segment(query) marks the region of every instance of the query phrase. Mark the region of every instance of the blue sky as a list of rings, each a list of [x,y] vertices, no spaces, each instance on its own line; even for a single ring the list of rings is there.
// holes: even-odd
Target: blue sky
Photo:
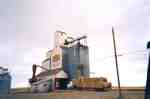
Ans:
[[[146,49],[146,44],[149,39],[150,41],[150,28],[149,30],[150,22],[150,12],[149,14],[150,6],[150,0],[0,0],[0,48],[0,65],[7,67],[10,69],[13,78],[12,83],[12,87],[28,86],[28,79],[32,76],[31,67],[33,63],[40,64],[42,60],[44,60],[46,51],[53,48],[53,43],[54,32],[57,30],[61,30],[65,32],[70,33],[73,35],[88,35],[88,42],[90,49],[90,69],[93,74],[90,76],[106,76],[114,84],[112,85],[117,85],[117,81],[115,69],[115,65],[113,55],[113,46],[111,30],[112,26],[115,28],[116,36],[117,48],[118,54],[124,54],[118,57],[121,81],[122,86],[145,86],[147,64],[148,52]]]

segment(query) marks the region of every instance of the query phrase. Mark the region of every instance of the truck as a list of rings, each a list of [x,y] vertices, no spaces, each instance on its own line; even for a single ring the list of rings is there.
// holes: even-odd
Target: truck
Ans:
[[[103,77],[95,78],[91,78],[81,77],[77,79],[75,79],[72,81],[74,88],[78,89],[79,90],[89,90],[102,91],[106,91],[111,90],[112,86],[111,82],[109,82],[108,83],[107,78]]]

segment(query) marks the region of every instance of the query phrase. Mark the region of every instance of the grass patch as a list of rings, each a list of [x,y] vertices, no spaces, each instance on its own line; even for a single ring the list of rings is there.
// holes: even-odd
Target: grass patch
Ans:
[[[21,88],[12,88],[11,91],[12,94],[19,93],[30,93],[30,87],[23,87]]]

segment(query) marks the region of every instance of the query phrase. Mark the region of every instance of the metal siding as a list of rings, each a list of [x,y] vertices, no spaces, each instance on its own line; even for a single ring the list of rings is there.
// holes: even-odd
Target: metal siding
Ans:
[[[80,64],[83,64],[84,65],[83,70],[83,75],[81,76],[85,76],[88,77],[89,75],[89,54],[88,47],[80,47],[79,51],[77,47],[78,46],[72,46],[74,47],[67,48],[63,48],[63,65],[64,71],[68,74],[70,79],[73,79],[77,77],[77,69]]]
[[[81,47],[80,50],[80,64],[83,64],[84,68],[83,69],[84,76],[89,77],[89,52],[88,47]]]
[[[79,64],[79,60],[77,47],[75,46],[74,46],[68,49],[68,64],[67,64],[69,71],[68,69],[69,74],[68,72],[69,75],[70,80],[71,79],[76,78],[77,67]]]
[[[10,90],[11,84],[11,76],[8,74],[3,74],[5,75],[0,75],[0,94],[8,94]]]
[[[69,49],[65,48],[62,48],[62,61],[63,69],[67,74],[68,72],[67,73],[68,69],[67,71],[68,66],[67,68],[68,61],[67,50]]]
[[[68,65],[69,69],[69,73],[68,74],[70,79],[73,79],[77,77],[77,64],[70,64]]]

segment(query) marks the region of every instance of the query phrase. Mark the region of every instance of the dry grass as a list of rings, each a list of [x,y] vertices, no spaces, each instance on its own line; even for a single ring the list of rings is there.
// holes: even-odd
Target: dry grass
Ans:
[[[21,88],[15,88],[11,89],[11,94],[22,93],[30,93],[30,87],[23,87]]]
[[[25,93],[30,93],[30,87],[23,87],[21,88],[17,88],[11,89],[11,94]],[[124,91],[144,91],[144,87],[121,87],[121,90]],[[112,91],[114,91],[118,90],[118,87],[114,87],[113,86]],[[72,89],[72,91],[73,91],[73,90]]]
[[[140,86],[136,87],[121,87],[121,90],[126,91],[144,91],[144,87]],[[119,87],[113,87],[112,90],[114,90],[114,91],[119,89],[117,88]]]

